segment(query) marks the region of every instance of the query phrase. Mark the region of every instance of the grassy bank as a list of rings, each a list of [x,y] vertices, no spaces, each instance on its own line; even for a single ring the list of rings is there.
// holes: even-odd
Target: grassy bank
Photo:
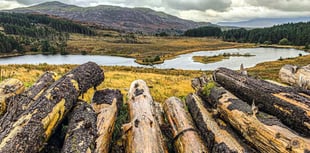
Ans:
[[[237,48],[254,47],[254,44],[240,43],[229,42],[225,42],[219,39],[209,38],[202,38],[180,37],[166,37],[144,36],[135,36],[133,41],[128,41],[128,36],[122,36],[118,34],[114,33],[107,36],[102,36],[90,37],[76,34],[72,34],[68,43],[68,49],[69,53],[74,54],[81,54],[82,52],[87,54],[110,55],[136,58],[138,61],[147,63],[146,57],[154,57],[159,56],[161,60],[169,59],[181,54],[204,50],[217,50],[222,49]]]

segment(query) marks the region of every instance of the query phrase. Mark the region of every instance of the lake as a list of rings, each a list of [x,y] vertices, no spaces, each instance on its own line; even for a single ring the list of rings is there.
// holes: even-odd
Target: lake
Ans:
[[[280,58],[285,58],[296,57],[300,55],[305,55],[310,54],[304,51],[294,49],[272,48],[242,48],[240,49],[229,49],[213,51],[202,51],[185,54],[179,56],[175,58],[170,60],[166,60],[163,64],[154,65],[153,67],[163,69],[169,69],[174,68],[174,69],[197,70],[213,70],[219,67],[226,67],[232,69],[239,69],[241,63],[247,68],[255,66],[258,63],[269,61],[274,61]],[[133,58],[128,58],[112,56],[94,55],[27,55],[23,56],[20,56],[4,58],[0,58],[0,64],[38,64],[42,63],[53,64],[81,64],[86,62],[91,61],[95,62],[100,65],[111,66],[123,66],[146,67],[152,67],[150,66],[146,66],[135,63]],[[223,53],[238,53],[242,54],[249,53],[256,56],[244,57],[245,56],[236,57],[230,57],[219,62],[207,64],[198,63],[193,61],[192,58],[194,56],[212,56],[217,55]]]

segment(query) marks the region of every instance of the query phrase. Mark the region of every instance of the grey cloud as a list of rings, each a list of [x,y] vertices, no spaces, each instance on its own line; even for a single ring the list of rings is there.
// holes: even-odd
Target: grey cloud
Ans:
[[[50,1],[52,0],[13,0],[11,1],[15,1],[21,4],[28,5],[41,3]]]
[[[164,3],[169,7],[179,10],[197,10],[204,11],[210,9],[215,10],[222,11],[230,7],[231,3],[232,3],[231,0],[190,0],[192,1],[184,0],[167,0],[162,3]]]
[[[247,3],[254,6],[259,6],[266,7],[270,9],[274,9],[286,11],[309,11],[310,9],[310,1],[308,0],[272,0],[246,0]]]

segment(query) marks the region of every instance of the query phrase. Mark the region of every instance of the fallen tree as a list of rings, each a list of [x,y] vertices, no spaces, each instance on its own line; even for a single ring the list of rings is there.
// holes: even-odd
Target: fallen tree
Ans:
[[[0,116],[1,116],[5,113],[7,109],[8,100],[11,97],[21,93],[24,91],[24,86],[22,82],[20,80],[11,78],[5,80],[0,83]]]
[[[235,71],[224,68],[220,68],[215,70],[213,76],[215,81],[241,99],[249,103],[250,105],[254,101],[257,106],[260,110],[268,113],[275,116],[281,120],[284,124],[297,131],[301,134],[308,137],[310,136],[310,100],[309,95],[302,94],[298,92],[295,89],[276,85],[265,81],[249,77],[242,75]]]
[[[11,123],[4,127],[0,126],[0,152],[39,152],[43,148],[45,143],[49,138],[55,128],[61,121],[67,113],[74,105],[79,95],[88,90],[89,88],[98,86],[104,79],[103,72],[98,65],[92,62],[88,62],[72,70],[50,86],[25,112],[21,114],[19,118],[15,121],[8,121]]]
[[[165,112],[168,122],[170,123],[173,136],[173,142],[176,150],[180,153],[186,153],[190,152],[195,153],[203,153],[201,152],[207,153],[208,151],[196,128],[194,123],[189,113],[185,110],[185,106],[181,100],[175,97],[171,97],[164,102],[163,108]]]
[[[215,114],[205,108],[202,101],[198,95],[194,94],[189,94],[186,98],[186,103],[189,110],[193,118],[205,141],[210,152],[223,152],[227,153],[232,152],[256,152],[256,151],[244,143],[242,139],[235,134],[234,133],[234,132],[228,125],[218,118],[214,117],[216,115]]]
[[[152,105],[153,107],[153,100],[150,94],[149,89],[146,84],[143,80],[137,80],[132,82],[130,88],[128,92],[128,101],[127,101],[129,108],[130,123],[123,125],[123,130],[126,135],[127,143],[126,148],[126,152],[147,153],[151,152],[154,153],[160,153],[167,152],[164,141],[163,142],[163,137],[158,124],[152,112],[153,110]]]
[[[94,152],[95,148],[95,140],[97,136],[96,117],[97,117],[95,112],[89,104],[83,101],[79,100],[76,105],[70,112],[68,115],[69,122],[67,131],[63,146],[61,152],[64,153],[74,153],[72,152],[89,153]]]
[[[229,123],[249,142],[258,150],[263,153],[285,153],[296,152],[294,153],[303,152],[310,152],[310,139],[302,137],[292,132],[289,128],[285,126],[274,117],[264,113],[258,112],[257,108],[254,103],[251,108],[250,105],[236,97],[225,89],[224,88],[214,87],[211,91],[210,98],[214,104],[212,105],[216,106],[219,113],[224,120]]]
[[[123,96],[119,90],[105,89],[106,90],[102,90],[96,91],[93,97],[92,102],[92,107],[95,111],[97,115],[96,123],[97,127],[97,133],[98,137],[96,139],[96,147],[95,152],[98,153],[106,153],[110,152],[110,146],[114,129],[115,122],[119,111],[120,110],[122,105],[123,105]]]
[[[36,83],[24,92],[15,96],[8,98],[8,106],[7,111],[0,120],[0,125],[5,128],[7,122],[12,120],[16,121],[22,113],[28,109],[30,105],[34,103],[44,92],[51,84],[55,82],[56,74],[52,72],[45,72],[36,82]]]
[[[305,66],[301,67],[296,66],[292,65],[286,65],[282,67],[279,72],[279,76],[281,80],[282,81],[289,84],[290,85],[300,87],[304,89],[310,89],[310,65]]]

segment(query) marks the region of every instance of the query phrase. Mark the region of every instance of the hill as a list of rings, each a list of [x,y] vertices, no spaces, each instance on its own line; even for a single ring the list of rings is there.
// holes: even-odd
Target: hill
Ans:
[[[241,27],[254,28],[271,27],[275,25],[283,24],[288,23],[292,23],[303,22],[310,21],[310,17],[298,17],[296,18],[258,18],[246,21],[234,22],[221,22],[217,23],[218,25],[223,26],[230,26]]]
[[[85,22],[90,23],[94,23],[98,24],[107,28],[118,29],[128,31],[137,32],[154,33],[161,32],[180,33],[188,29],[194,28],[196,27],[210,25],[211,23],[200,22],[196,22],[179,18],[162,12],[158,12],[148,8],[130,8],[114,6],[103,5],[92,7],[81,7],[73,5],[69,5],[59,2],[55,1],[53,2],[48,2],[28,7],[14,9],[9,11],[24,13],[39,13],[53,15],[77,21]]]

